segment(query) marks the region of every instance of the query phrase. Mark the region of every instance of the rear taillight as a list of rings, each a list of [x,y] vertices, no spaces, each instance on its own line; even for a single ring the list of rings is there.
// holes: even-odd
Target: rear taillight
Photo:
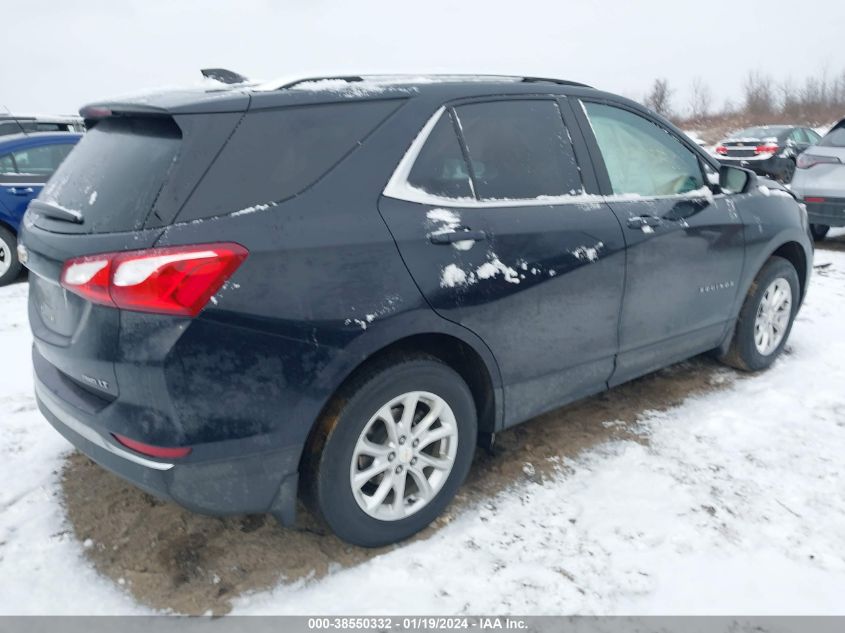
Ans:
[[[766,154],[773,154],[779,152],[779,146],[775,144],[762,144],[755,147],[755,155]]]
[[[246,258],[249,251],[234,242],[203,245],[168,247],[97,255],[72,259],[65,262],[61,277],[61,285],[68,290],[92,302],[128,310],[195,317]]]
[[[837,164],[842,162],[836,156],[831,156],[813,155],[804,153],[799,155],[795,165],[801,169],[808,169],[819,164]]]
[[[122,445],[134,451],[147,456],[164,459],[172,459],[185,457],[192,451],[192,447],[163,447],[151,445],[131,439],[125,436],[113,433],[112,436]]]
[[[826,199],[823,197],[805,197],[803,202],[807,203],[820,204],[825,203]]]
[[[729,152],[726,146],[720,144],[715,147],[715,152],[721,155],[725,155]]]

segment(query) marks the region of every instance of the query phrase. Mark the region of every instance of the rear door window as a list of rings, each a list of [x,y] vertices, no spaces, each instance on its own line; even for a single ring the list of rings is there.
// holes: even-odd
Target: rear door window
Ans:
[[[663,128],[642,116],[621,108],[590,102],[583,102],[594,135],[605,164],[614,194],[649,197],[684,194],[704,187],[704,179],[698,157],[676,137]]]
[[[13,159],[11,154],[6,154],[1,156],[0,157],[0,174],[16,174],[17,172]]]
[[[468,170],[462,150],[453,125],[451,112],[444,112],[432,130],[418,156],[408,176],[408,184],[429,194],[449,198],[473,198],[473,193]]]
[[[17,173],[25,175],[39,176],[46,179],[55,171],[68,155],[74,146],[70,144],[54,144],[27,148],[13,152],[12,157]]]
[[[583,192],[581,178],[570,137],[564,125],[557,103],[551,100],[509,100],[463,105],[455,108],[458,124],[466,146],[476,193],[479,200],[527,199],[574,194]]]
[[[792,141],[799,144],[807,143],[808,142],[803,130],[800,128],[795,128],[789,133],[788,140]]]

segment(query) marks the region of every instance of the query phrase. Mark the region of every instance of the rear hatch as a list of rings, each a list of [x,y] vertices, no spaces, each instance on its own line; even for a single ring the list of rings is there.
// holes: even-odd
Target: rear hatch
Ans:
[[[720,153],[720,155],[729,158],[747,158],[756,156],[756,148],[763,144],[763,139],[744,138],[740,140],[727,140],[721,144],[726,149],[726,153]]]
[[[46,374],[65,383],[65,387],[84,390],[101,398],[103,407],[120,392],[114,364],[119,354],[120,311],[95,304],[65,290],[59,282],[64,262],[75,257],[152,247],[175,215],[242,117],[242,112],[168,115],[162,112],[101,111],[107,116],[97,120],[30,206],[25,217],[20,240],[25,249],[30,276],[29,317],[35,341],[34,358],[36,368],[47,368]]]
[[[779,145],[777,136],[781,128],[756,127],[743,130],[734,134],[717,145],[716,152],[720,157],[736,159],[761,158],[768,158],[773,152],[760,151],[766,148],[775,148]]]
[[[793,181],[797,192],[804,197],[823,197],[822,203],[831,203],[837,207],[837,211],[841,211],[845,206],[841,201],[845,199],[845,119],[829,131],[817,144],[807,149],[798,159],[796,175]]]

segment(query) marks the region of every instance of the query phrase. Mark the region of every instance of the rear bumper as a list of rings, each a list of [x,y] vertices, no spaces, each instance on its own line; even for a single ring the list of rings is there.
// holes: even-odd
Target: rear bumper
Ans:
[[[788,174],[791,167],[791,159],[774,156],[763,160],[750,158],[737,158],[723,157],[719,156],[718,159],[721,164],[738,167],[751,170],[759,175],[766,176],[783,177]]]
[[[820,224],[829,226],[840,227],[845,226],[845,198],[827,198],[824,203],[805,202],[809,221],[812,224]]]
[[[36,374],[35,379],[36,398],[40,410],[53,427],[77,448],[104,468],[153,495],[176,503],[194,512],[213,515],[260,513],[269,512],[285,525],[294,523],[298,480],[297,469],[301,446],[244,455],[240,453],[231,457],[181,463],[147,458],[116,443],[111,434],[99,428],[92,416],[68,404],[59,394]]]

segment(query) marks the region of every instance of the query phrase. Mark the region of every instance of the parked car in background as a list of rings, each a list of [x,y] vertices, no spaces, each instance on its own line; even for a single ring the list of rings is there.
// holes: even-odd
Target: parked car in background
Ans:
[[[5,285],[17,278],[21,268],[16,249],[20,222],[30,201],[38,195],[44,185],[81,137],[80,133],[70,132],[50,133],[37,132],[28,134],[9,135],[0,137],[0,286]]]
[[[0,114],[0,137],[15,134],[26,134],[38,132],[85,132],[84,123],[81,117],[77,116],[53,115],[22,115]]]
[[[817,240],[824,239],[831,226],[840,227],[845,226],[845,118],[830,130],[821,140],[798,157],[796,173],[791,185],[792,191],[802,199],[806,205],[813,237]]]
[[[779,125],[751,127],[741,130],[722,140],[715,146],[714,151],[721,163],[751,169],[756,173],[786,183],[790,183],[796,168],[797,157],[811,145],[821,139],[817,132],[807,127]]]
[[[781,185],[719,163],[665,120],[630,100],[571,82],[533,77],[454,77],[443,78],[330,78],[263,87],[163,94],[84,108],[91,128],[28,211],[20,242],[27,260],[36,396],[41,412],[60,433],[95,461],[149,492],[209,514],[268,512],[291,524],[299,493],[343,540],[375,547],[406,538],[428,525],[447,506],[469,471],[477,441],[489,445],[493,434],[541,413],[710,349],[727,363],[746,370],[763,370],[780,355],[807,287],[813,252],[805,212]]]
[[[697,145],[702,148],[706,149],[708,144],[699,134],[697,131],[688,130],[684,130],[684,133]]]

